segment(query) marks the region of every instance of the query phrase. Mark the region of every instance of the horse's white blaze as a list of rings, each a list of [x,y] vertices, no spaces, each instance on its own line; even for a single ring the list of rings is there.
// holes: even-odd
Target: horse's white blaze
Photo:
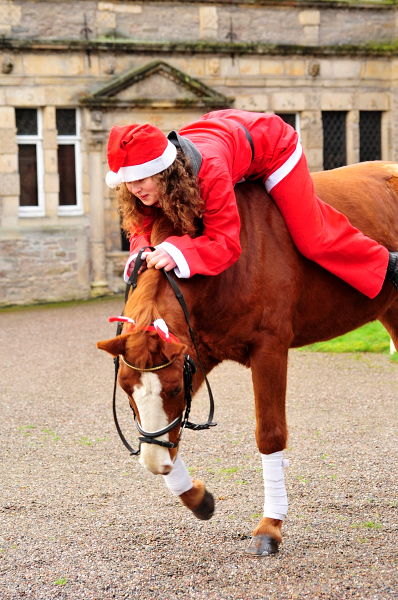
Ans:
[[[163,407],[163,401],[161,397],[161,385],[160,380],[157,374],[151,372],[141,374],[140,383],[134,386],[133,397],[138,409],[142,429],[148,432],[152,432],[160,430],[164,428],[169,424],[168,419]],[[141,454],[139,462],[154,474],[166,474],[171,471],[173,466],[168,449],[154,444],[144,444],[141,445]],[[167,433],[157,438],[158,440],[169,441],[169,434]]]

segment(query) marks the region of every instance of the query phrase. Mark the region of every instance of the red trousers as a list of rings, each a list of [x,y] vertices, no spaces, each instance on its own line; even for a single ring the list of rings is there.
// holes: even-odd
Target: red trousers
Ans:
[[[370,298],[374,298],[380,291],[384,282],[389,258],[388,250],[353,227],[345,216],[318,198],[315,194],[314,185],[308,170],[304,153],[295,167],[278,183],[271,189],[270,194],[281,211],[294,242],[301,253],[345,281]]]

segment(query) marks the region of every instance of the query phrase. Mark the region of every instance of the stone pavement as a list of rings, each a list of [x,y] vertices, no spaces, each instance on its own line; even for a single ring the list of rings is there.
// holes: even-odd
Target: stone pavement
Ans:
[[[324,355],[300,351],[291,352],[287,407],[290,436],[285,456],[290,458],[291,466],[286,472],[290,508],[284,527],[284,542],[278,556],[259,560],[244,555],[250,534],[260,518],[263,499],[261,463],[254,441],[254,415],[250,371],[229,362],[210,374],[216,405],[217,429],[202,433],[186,432],[181,453],[196,478],[203,479],[216,498],[216,514],[210,522],[199,522],[168,493],[161,478],[147,473],[123,448],[114,429],[111,411],[113,364],[109,356],[96,350],[96,340],[112,337],[115,328],[107,323],[108,316],[121,313],[121,298],[55,308],[42,307],[0,313],[1,408],[0,599],[39,598],[92,599],[125,598],[204,599],[211,600],[320,598],[340,600],[344,598],[394,599],[398,596],[397,509],[398,366],[382,355]],[[119,398],[122,421],[134,440],[130,413],[121,392]],[[194,416],[205,417],[207,408],[205,393],[194,399]]]

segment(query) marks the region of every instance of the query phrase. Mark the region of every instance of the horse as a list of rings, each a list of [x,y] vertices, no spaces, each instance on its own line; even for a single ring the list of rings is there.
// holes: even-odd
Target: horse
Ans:
[[[235,361],[251,369],[254,392],[256,421],[255,438],[262,457],[281,455],[287,441],[285,407],[288,349],[334,338],[377,319],[383,324],[398,348],[398,295],[393,285],[387,280],[374,300],[369,298],[301,254],[294,244],[279,210],[260,182],[244,182],[235,187],[241,222],[242,254],[236,263],[217,276],[195,276],[178,282],[186,301],[200,356],[206,374],[225,359]],[[182,415],[186,402],[183,387],[184,354],[197,358],[182,311],[171,286],[162,272],[150,268],[139,275],[137,289],[130,295],[123,314],[135,321],[135,325],[124,324],[122,334],[97,344],[99,348],[122,360],[117,380],[127,395],[142,429],[152,432],[159,430],[161,443],[143,444],[140,462],[153,473],[169,477],[181,469],[178,450]],[[390,250],[398,250],[398,163],[375,161],[312,174],[317,195],[346,215],[354,226]],[[276,553],[282,541],[282,524],[285,512],[265,515],[253,532],[247,552],[258,557]],[[210,519],[214,509],[214,500],[202,481],[194,480],[184,488],[169,489],[200,519]],[[265,494],[280,495],[281,477],[274,477],[275,465],[263,461]],[[157,245],[175,231],[166,218],[159,218],[153,230],[150,243]],[[172,343],[147,326],[161,318],[174,336]],[[193,394],[202,385],[204,377],[199,371],[193,378]]]

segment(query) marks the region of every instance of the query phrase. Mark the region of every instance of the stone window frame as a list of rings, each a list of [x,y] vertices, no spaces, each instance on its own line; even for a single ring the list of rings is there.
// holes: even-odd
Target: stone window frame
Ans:
[[[45,172],[44,167],[43,136],[43,113],[41,108],[36,108],[37,114],[37,135],[17,135],[17,145],[24,145],[28,144],[36,146],[37,175],[38,197],[38,206],[19,206],[18,211],[18,217],[44,217],[46,213],[45,191],[44,184],[44,176]]]
[[[294,111],[296,116],[295,129],[298,135],[299,141],[301,143],[302,143],[301,126],[301,118],[300,112],[296,112]]]
[[[57,135],[57,145],[74,145],[75,149],[75,166],[76,188],[76,205],[58,205],[58,216],[80,216],[84,214],[83,194],[82,183],[82,170],[83,172],[81,145],[81,125],[82,121],[81,116],[81,112],[79,108],[74,108],[76,116],[76,135]],[[72,108],[68,106],[64,108]]]

